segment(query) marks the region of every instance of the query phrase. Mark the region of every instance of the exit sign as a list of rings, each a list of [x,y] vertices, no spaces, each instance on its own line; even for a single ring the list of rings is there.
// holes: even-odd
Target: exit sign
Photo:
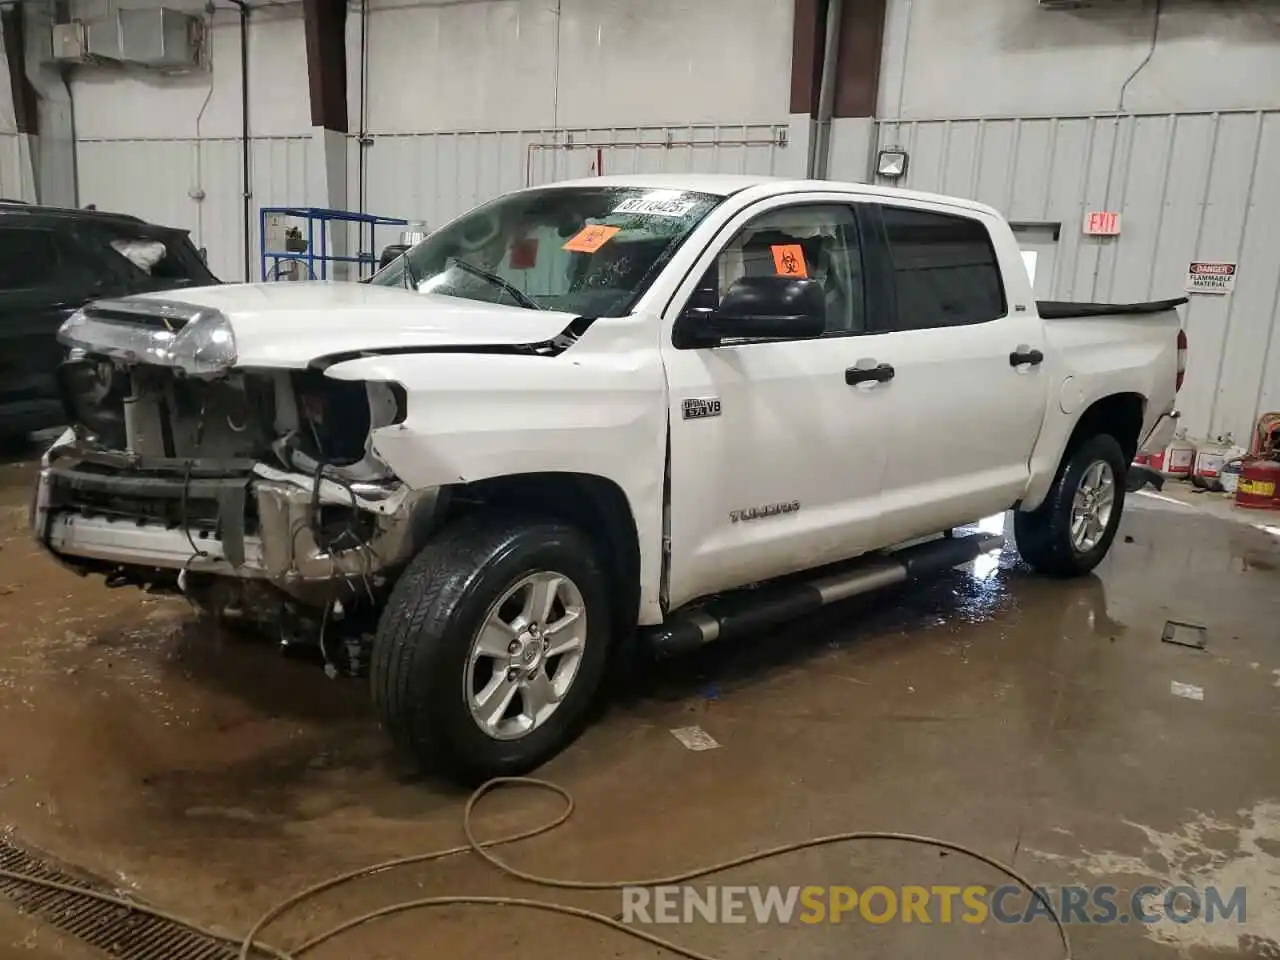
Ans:
[[[1121,216],[1119,212],[1093,211],[1086,213],[1084,217],[1084,234],[1092,236],[1118,236],[1121,232]]]

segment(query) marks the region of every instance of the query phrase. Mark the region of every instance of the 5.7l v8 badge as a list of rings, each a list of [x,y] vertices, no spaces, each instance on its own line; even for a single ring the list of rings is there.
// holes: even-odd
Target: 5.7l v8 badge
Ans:
[[[717,398],[690,398],[683,400],[682,407],[683,419],[687,420],[721,416],[721,400]]]

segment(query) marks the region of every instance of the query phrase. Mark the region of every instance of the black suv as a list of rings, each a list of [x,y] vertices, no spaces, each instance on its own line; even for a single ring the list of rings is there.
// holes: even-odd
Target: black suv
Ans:
[[[71,313],[90,300],[136,293],[218,283],[183,230],[151,225],[135,217],[88,210],[54,208],[0,200],[0,437],[10,438],[66,422],[56,387],[55,372],[65,353],[55,337],[58,329]]]

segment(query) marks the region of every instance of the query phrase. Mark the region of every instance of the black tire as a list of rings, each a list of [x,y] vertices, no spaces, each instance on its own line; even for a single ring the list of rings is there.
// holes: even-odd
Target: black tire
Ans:
[[[1105,557],[1115,537],[1121,518],[1125,501],[1127,464],[1119,443],[1109,434],[1099,434],[1076,444],[1066,455],[1045,501],[1033,512],[1015,512],[1015,537],[1020,555],[1039,573],[1062,578],[1078,577],[1088,573]],[[1075,494],[1086,471],[1100,460],[1110,465],[1114,478],[1114,502],[1108,523],[1099,542],[1086,552],[1078,552],[1071,539],[1072,508]]]
[[[577,529],[557,521],[502,512],[481,512],[462,518],[439,532],[400,577],[380,618],[373,645],[370,671],[374,704],[381,721],[397,746],[413,755],[425,770],[469,785],[497,776],[515,776],[532,770],[568,746],[585,725],[606,669],[610,633],[609,584],[591,543]],[[570,578],[580,591],[587,620],[586,638],[578,671],[554,712],[540,725],[518,739],[503,740],[490,737],[473,718],[464,693],[472,640],[493,604],[518,581],[534,571],[554,571]]]

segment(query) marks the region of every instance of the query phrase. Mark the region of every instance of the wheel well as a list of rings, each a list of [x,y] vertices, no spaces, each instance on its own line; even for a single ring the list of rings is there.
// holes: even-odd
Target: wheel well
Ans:
[[[491,478],[452,488],[451,510],[459,512],[485,505],[498,505],[527,510],[556,518],[577,528],[593,542],[618,602],[614,608],[616,635],[622,637],[635,629],[638,619],[640,596],[640,548],[637,527],[625,493],[612,481],[595,475],[563,472],[538,472]]]
[[[1122,393],[1108,396],[1097,401],[1087,409],[1076,424],[1067,446],[1067,453],[1072,452],[1078,445],[1091,437],[1101,434],[1108,434],[1116,439],[1125,455],[1125,463],[1130,463],[1136,455],[1145,413],[1146,399],[1137,393]]]

